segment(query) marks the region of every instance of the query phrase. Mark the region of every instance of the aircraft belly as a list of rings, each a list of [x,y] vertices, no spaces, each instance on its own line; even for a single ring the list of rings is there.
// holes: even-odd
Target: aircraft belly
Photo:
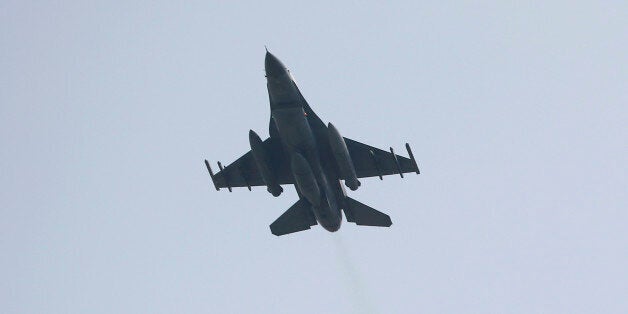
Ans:
[[[286,146],[293,162],[292,170],[295,177],[300,184],[294,184],[300,196],[306,198],[312,206],[312,210],[316,219],[320,225],[330,232],[336,231],[341,227],[342,215],[333,181],[328,180],[330,170],[323,168],[317,145],[316,136],[311,128],[303,107],[294,107],[278,106],[282,109],[272,109],[272,116],[277,128],[279,135]],[[311,173],[313,182],[307,178]],[[303,155],[298,159],[296,155]],[[304,163],[307,163],[309,167],[305,167]],[[312,183],[316,185],[316,188],[312,187]],[[274,94],[272,100],[276,100]],[[317,200],[313,199],[318,196]]]
[[[319,208],[313,208],[318,222],[322,226],[327,230],[331,232],[337,231],[340,227],[342,219],[341,209],[337,200],[337,196],[334,187],[334,180],[330,181],[328,176],[324,170],[319,166],[319,183],[323,196],[322,194],[323,199]]]
[[[293,108],[277,109],[272,111],[272,115],[280,135],[286,145],[287,144],[291,148],[305,152],[310,150],[315,147],[314,140],[314,136],[301,106],[297,108]]]
[[[270,104],[276,108],[280,108],[301,107],[299,94],[294,85],[292,81],[287,77],[278,78],[270,79],[267,86],[270,97],[273,99],[274,104],[272,103]]]

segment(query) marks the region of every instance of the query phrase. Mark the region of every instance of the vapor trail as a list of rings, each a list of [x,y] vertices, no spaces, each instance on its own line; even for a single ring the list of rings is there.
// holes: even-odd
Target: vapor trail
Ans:
[[[333,234],[334,242],[336,250],[336,257],[340,270],[343,274],[343,278],[349,291],[347,295],[351,300],[356,313],[369,313],[374,314],[378,313],[372,301],[373,299],[371,295],[369,295],[367,288],[363,282],[362,277],[355,265],[356,265],[348,253],[348,249],[344,242],[340,234]]]

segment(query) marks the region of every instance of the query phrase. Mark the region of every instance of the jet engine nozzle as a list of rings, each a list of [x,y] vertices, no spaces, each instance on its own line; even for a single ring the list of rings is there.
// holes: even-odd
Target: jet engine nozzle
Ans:
[[[333,124],[329,123],[328,126],[328,137],[331,149],[335,159],[341,178],[345,181],[345,185],[353,191],[357,190],[361,184],[357,177],[355,169],[350,155],[343,137],[340,134]]]

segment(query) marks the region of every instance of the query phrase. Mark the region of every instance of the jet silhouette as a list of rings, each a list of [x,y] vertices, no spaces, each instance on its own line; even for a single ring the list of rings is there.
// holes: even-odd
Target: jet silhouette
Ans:
[[[392,225],[391,217],[347,196],[344,185],[353,191],[361,186],[359,178],[398,174],[403,178],[403,173],[420,171],[409,145],[405,143],[409,158],[396,155],[391,147],[389,152],[341,136],[335,126],[330,123],[326,125],[313,111],[299,90],[293,78],[283,63],[267,50],[265,58],[265,67],[271,112],[269,127],[270,137],[263,141],[253,130],[249,130],[250,151],[226,167],[218,161],[219,172],[214,173],[207,160],[204,160],[216,190],[226,188],[231,192],[234,187],[266,186],[268,191],[274,196],[279,196],[283,191],[282,185],[293,184],[300,199],[270,225],[271,232],[278,236],[309,229],[314,225],[319,224],[328,231],[335,232],[341,227],[343,210],[348,221],[359,225],[388,227]]]

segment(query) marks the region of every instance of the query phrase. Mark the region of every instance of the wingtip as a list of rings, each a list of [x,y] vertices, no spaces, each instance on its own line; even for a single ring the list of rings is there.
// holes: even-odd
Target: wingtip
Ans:
[[[221,189],[217,186],[214,173],[211,167],[209,161],[205,159],[204,161],[207,169],[208,171],[213,184],[216,190],[218,191]]]
[[[415,167],[415,172],[416,174],[420,174],[420,170],[418,166],[418,164],[414,156],[410,146],[409,143],[406,143],[405,145],[409,156]]]

